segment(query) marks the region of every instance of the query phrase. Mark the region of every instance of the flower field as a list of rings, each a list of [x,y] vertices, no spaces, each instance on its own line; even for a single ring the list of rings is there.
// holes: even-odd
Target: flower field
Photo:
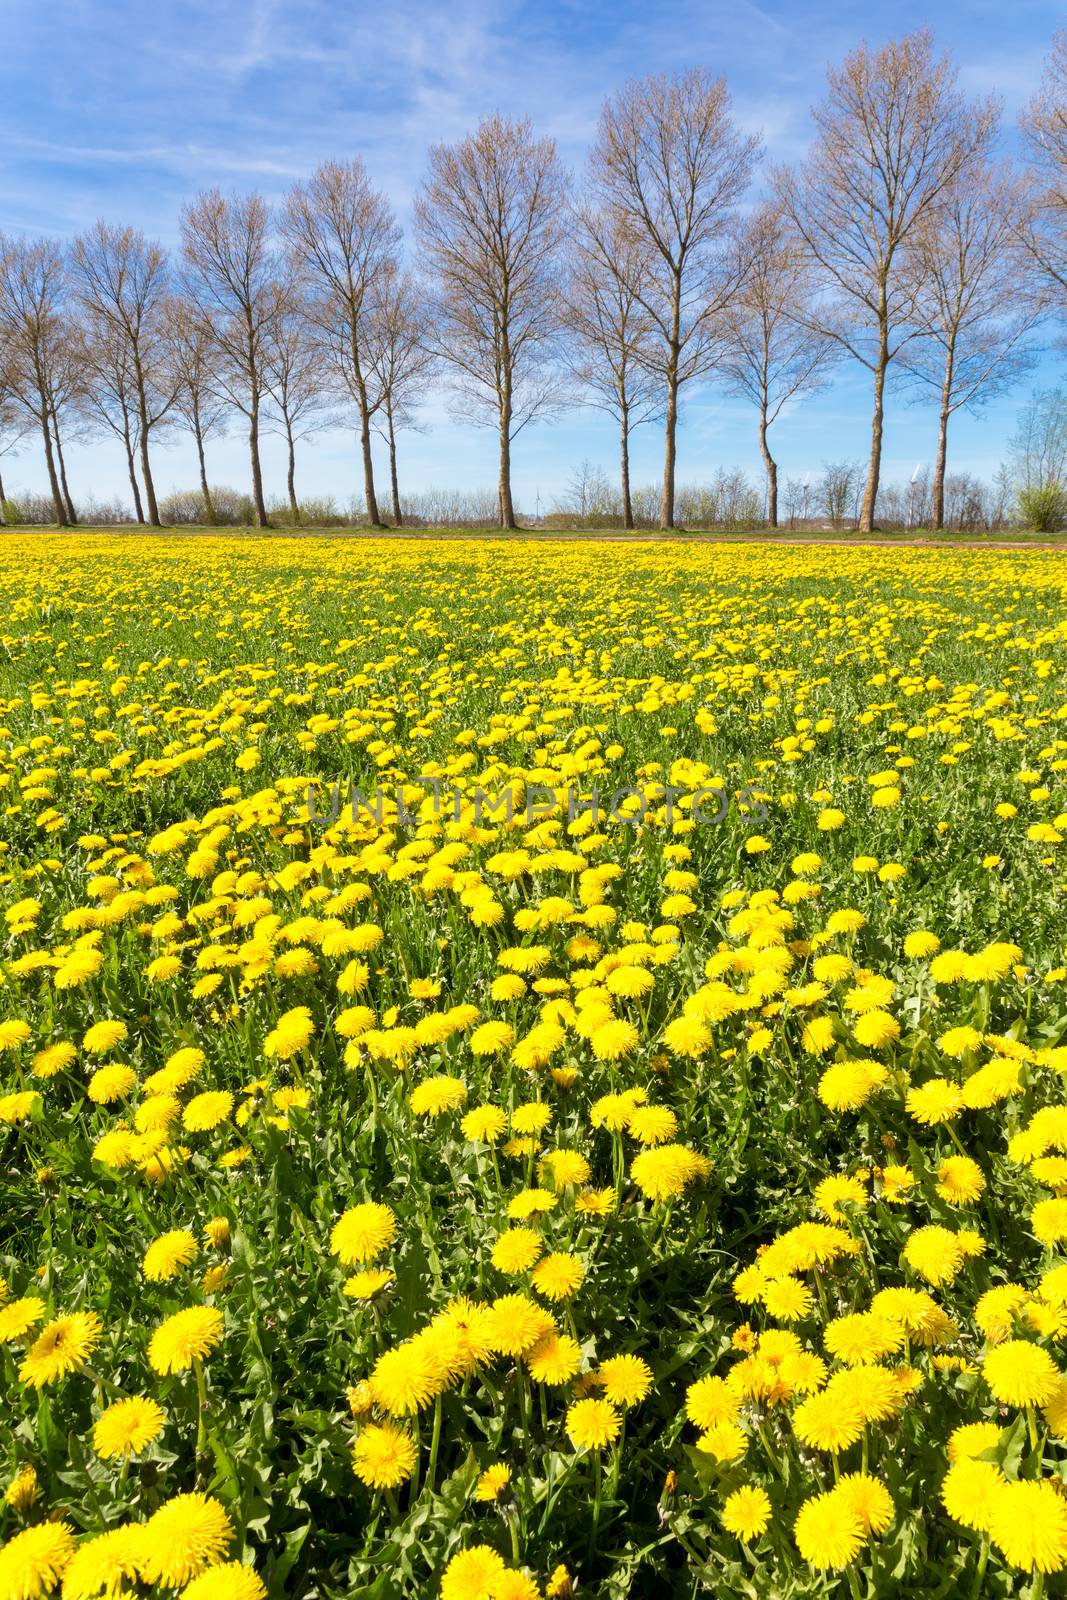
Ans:
[[[42,537],[5,540],[0,575],[0,1333],[0,1600],[186,1595],[191,1600],[735,1596],[1030,1596],[1067,1593],[1067,569],[1060,555],[833,548]]]

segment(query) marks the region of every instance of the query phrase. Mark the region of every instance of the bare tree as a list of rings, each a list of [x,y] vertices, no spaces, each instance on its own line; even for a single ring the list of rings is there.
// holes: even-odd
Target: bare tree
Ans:
[[[566,499],[555,501],[552,513],[575,520],[580,527],[608,526],[618,515],[621,503],[605,472],[585,457],[571,473],[568,482],[569,494]]]
[[[58,475],[53,429],[57,414],[57,385],[64,393],[67,385],[60,372],[70,331],[66,308],[68,286],[64,260],[59,246],[50,240],[11,239],[0,234],[0,358],[5,388],[13,404],[32,425],[40,429],[57,525],[66,527],[71,520]]]
[[[602,110],[597,137],[589,158],[590,185],[602,209],[617,216],[618,225],[640,255],[641,269],[636,278],[639,300],[657,330],[652,367],[665,392],[665,459],[660,521],[664,529],[674,526],[677,424],[681,389],[709,371],[716,357],[719,314],[735,295],[742,280],[738,251],[730,246],[734,211],[749,183],[761,147],[758,138],[742,134],[732,119],[726,81],[698,68],[681,75],[632,80]]]
[[[215,353],[212,334],[193,304],[179,296],[172,296],[167,307],[167,331],[169,382],[173,390],[175,413],[193,434],[196,443],[201,490],[208,525],[216,525],[218,518],[207,474],[205,446],[207,439],[223,432],[227,401],[224,393],[215,381]]]
[[[1033,391],[1020,413],[1015,431],[1008,443],[1010,469],[1014,489],[1019,493],[1057,488],[1067,489],[1067,393],[1058,388]]]
[[[1060,300],[1067,289],[1067,32],[1057,33],[1045,67],[1041,88],[1020,117],[1021,130],[1031,159],[1031,211],[1022,237],[1056,295]]]
[[[822,477],[817,486],[818,501],[829,518],[834,529],[838,529],[845,520],[850,504],[856,496],[857,486],[861,480],[859,464],[846,460],[835,463],[825,463]]]
[[[49,419],[59,471],[59,478],[68,520],[71,525],[77,525],[78,519],[67,478],[61,422],[64,418],[64,428],[71,424],[77,429],[79,421],[83,422],[86,398],[87,368],[84,328],[74,319],[69,319],[65,335],[47,372],[47,384]]]
[[[145,516],[135,462],[139,425],[137,387],[129,341],[109,320],[89,310],[87,314],[86,361],[86,407],[89,415],[118,438],[123,444],[137,523],[144,524]]]
[[[515,121],[494,114],[458,144],[431,146],[428,175],[416,203],[416,226],[422,262],[433,284],[434,322],[438,352],[451,373],[458,414],[479,422],[493,421],[499,434],[499,526],[510,530],[516,526],[511,484],[511,452],[514,439],[532,419],[552,413],[559,405],[558,363],[562,311],[560,249],[565,219],[567,179],[552,139],[536,139],[529,119]]]
[[[768,431],[790,401],[823,387],[838,349],[810,320],[813,286],[809,263],[796,247],[781,209],[772,202],[759,206],[742,228],[739,242],[747,278],[735,299],[723,313],[724,351],[718,366],[733,391],[751,400],[758,407],[760,449],[767,476],[766,520],[771,527],[778,526],[778,467],[768,445]]]
[[[932,35],[925,28],[875,50],[863,43],[837,68],[828,69],[828,98],[812,112],[817,134],[810,155],[799,171],[781,170],[775,176],[781,205],[807,252],[825,294],[812,323],[871,371],[874,387],[870,454],[860,517],[860,531],[873,530],[881,462],[886,378],[891,364],[915,333],[916,274],[908,269],[906,254],[917,226],[937,205],[968,164],[984,158],[997,127],[998,107],[992,99],[968,107],[955,86],[955,74],[947,57],[935,57]]]
[[[1067,522],[1067,397],[1060,388],[1048,390],[1035,390],[1019,416],[1017,428],[1009,442],[1007,487],[1023,525],[1042,532],[1058,532]]]
[[[1035,358],[1025,341],[1043,310],[1037,296],[1027,293],[1028,259],[1020,240],[1024,211],[1017,188],[1007,175],[983,163],[966,166],[946,193],[941,204],[927,212],[916,228],[909,264],[917,279],[914,292],[915,321],[921,336],[904,351],[901,361],[925,394],[932,389],[938,394],[938,441],[931,492],[931,510],[934,528],[945,526],[945,485],[949,421],[958,409],[974,410],[1017,380]]]
[[[3,365],[3,349],[0,345],[0,457],[14,453],[30,426],[28,419],[19,408],[15,396],[5,380]],[[0,525],[3,521],[3,507],[7,498],[2,476],[0,472]]]
[[[260,452],[260,433],[265,395],[264,344],[285,302],[279,291],[279,265],[270,243],[271,212],[260,194],[224,196],[215,188],[201,195],[182,212],[181,230],[188,289],[216,352],[215,382],[247,420],[256,526],[267,527]]]
[[[565,322],[571,338],[567,361],[589,404],[608,412],[618,422],[623,527],[631,530],[634,525],[630,478],[629,449],[632,430],[663,415],[662,387],[653,356],[654,324],[639,295],[642,256],[617,215],[586,205],[576,209],[572,218],[572,258],[565,288]]]
[[[372,389],[369,351],[372,291],[380,273],[396,263],[401,234],[387,199],[372,186],[363,163],[357,158],[346,164],[325,162],[306,183],[294,186],[287,196],[281,221],[284,237],[308,284],[311,307],[344,388],[358,410],[367,519],[373,527],[381,524],[375,489],[371,445],[372,421],[380,399]]]
[[[97,334],[107,333],[109,344],[119,341],[125,348],[136,408],[137,434],[149,524],[160,527],[149,449],[151,431],[164,420],[173,405],[174,391],[166,382],[164,319],[170,269],[165,250],[131,227],[113,227],[100,220],[73,244],[72,261],[80,298]]]
[[[290,512],[295,525],[299,523],[300,512],[295,483],[297,441],[330,424],[326,409],[326,389],[325,352],[307,317],[307,308],[292,291],[287,304],[273,321],[265,343],[264,369],[265,381],[276,415],[276,425],[287,443],[287,489]]]
[[[370,361],[378,407],[376,428],[388,447],[393,520],[396,527],[404,525],[398,478],[396,434],[399,429],[416,427],[415,412],[438,362],[433,350],[429,310],[414,278],[391,263],[381,272],[375,286],[371,314]]]

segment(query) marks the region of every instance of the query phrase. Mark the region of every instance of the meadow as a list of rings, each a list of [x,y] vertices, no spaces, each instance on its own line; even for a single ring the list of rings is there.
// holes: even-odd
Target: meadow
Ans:
[[[0,1600],[186,1596],[191,1600],[552,1600],[662,1596],[1034,1596],[1067,1593],[1067,565],[1058,553],[729,545],[338,541],[8,535],[0,558]]]

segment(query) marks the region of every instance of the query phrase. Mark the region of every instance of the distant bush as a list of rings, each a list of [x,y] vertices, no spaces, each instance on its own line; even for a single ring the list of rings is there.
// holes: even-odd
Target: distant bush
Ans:
[[[167,525],[179,526],[203,524],[208,520],[203,497],[199,490],[193,491],[173,491],[159,500],[158,507],[161,519]]]
[[[79,523],[86,526],[120,526],[129,524],[133,519],[132,509],[118,498],[111,501],[98,501],[91,497],[76,502]],[[49,520],[54,520],[54,510],[50,505]]]
[[[4,526],[46,526],[55,524],[55,507],[50,495],[19,492],[17,499],[4,501],[2,520]],[[132,522],[132,512],[121,500],[101,501],[88,497],[77,501],[78,524],[88,527],[97,526],[120,526]]]
[[[480,490],[464,491],[432,487],[403,497],[402,508],[405,523],[412,527],[492,528],[499,524],[499,504],[496,490]],[[354,520],[366,521],[361,512]],[[517,512],[517,517],[522,521],[522,514]]]
[[[17,512],[16,526],[35,526],[53,523],[55,519],[54,505],[50,496],[22,492],[16,501],[8,501],[7,505],[13,505]],[[5,517],[5,525],[10,525]]]
[[[183,491],[173,491],[158,502],[161,521],[167,526],[196,526],[211,525],[202,493],[199,489]],[[215,513],[214,523],[219,526],[251,526],[254,522],[254,507],[250,496],[225,486],[212,486],[211,492]]]
[[[762,496],[742,471],[721,469],[705,484],[680,484],[675,495],[675,520],[680,527],[738,530],[761,525],[763,518]],[[567,495],[556,501],[541,522],[544,527],[555,529],[621,529],[624,521],[621,490],[603,471],[584,461],[572,475]],[[660,486],[654,485],[635,485],[630,492],[634,524],[640,530],[660,527]]]
[[[857,495],[862,485],[862,472],[858,463],[846,459],[835,463],[825,463],[822,476],[816,487],[816,504],[829,520],[833,529],[841,529],[847,521],[858,521]]]
[[[1056,480],[1043,485],[1021,489],[1018,498],[1019,513],[1023,524],[1038,532],[1050,533],[1061,530],[1067,522],[1067,488]]]
[[[675,514],[677,522],[684,527],[712,527],[730,530],[749,528],[761,524],[764,514],[762,494],[752,485],[743,471],[720,469],[709,483],[697,485],[680,485],[675,496]]]
[[[1024,526],[1045,534],[1067,527],[1067,478],[1025,485],[1003,466],[987,481],[963,472],[946,477],[942,531],[981,537]],[[744,471],[720,468],[703,484],[678,484],[675,503],[676,526],[695,531],[747,531],[766,526],[763,478],[750,479]],[[821,476],[783,478],[778,502],[782,531],[855,527],[866,469],[848,461],[825,465]],[[585,461],[572,474],[566,491],[538,518],[517,509],[519,526],[564,530],[622,529],[622,497],[613,476]],[[407,528],[495,529],[499,526],[497,490],[430,488],[403,496],[403,522]],[[875,522],[880,530],[919,532],[933,528],[931,472],[927,467],[902,484],[880,484]],[[308,529],[357,528],[368,525],[363,500],[354,497],[345,504],[328,495],[304,498],[295,527]],[[0,526],[55,525],[51,496],[18,491],[0,507]],[[159,501],[163,526],[189,527],[210,525],[200,489],[175,490]],[[255,519],[251,496],[224,485],[212,489],[218,527],[254,527]],[[79,523],[86,526],[135,526],[129,508],[120,501],[78,500]],[[635,484],[630,497],[637,530],[654,530],[660,527],[660,484]],[[295,526],[288,500],[276,498],[267,505],[269,521],[279,530]],[[383,522],[393,524],[382,498]]]
[[[276,500],[267,502],[268,519],[272,524],[282,527],[332,528],[350,526],[353,520],[351,514],[341,508],[331,496],[302,499],[299,504],[299,515],[295,522],[288,500]]]

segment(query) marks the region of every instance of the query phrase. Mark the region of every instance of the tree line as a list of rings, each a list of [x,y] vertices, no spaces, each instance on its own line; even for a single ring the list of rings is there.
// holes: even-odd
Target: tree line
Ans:
[[[433,384],[444,386],[455,416],[494,428],[499,446],[499,525],[516,527],[511,481],[512,447],[526,425],[577,403],[601,407],[617,424],[623,526],[634,525],[628,454],[634,429],[655,424],[664,430],[660,525],[676,525],[677,424],[685,395],[712,378],[751,402],[766,479],[766,522],[778,525],[778,470],[771,433],[793,404],[826,385],[841,362],[859,363],[870,375],[871,433],[859,512],[861,532],[875,527],[886,406],[891,392],[932,397],[938,406],[930,517],[943,527],[950,422],[1012,384],[1035,358],[1038,333],[1063,312],[1067,278],[1067,37],[1056,38],[1040,89],[1019,121],[1026,161],[1013,167],[1001,154],[1002,107],[995,97],[967,98],[951,62],[924,29],[875,49],[863,43],[829,71],[805,159],[764,173],[761,141],[738,124],[725,79],[701,68],[631,81],[605,100],[583,171],[573,176],[529,120],[492,115],[458,143],[433,145],[414,209],[414,251],[409,259],[394,210],[359,159],[325,163],[272,207],[262,195],[205,191],[184,207],[174,255],[134,228],[101,221],[70,244],[0,234],[0,453],[30,434],[41,440],[56,523],[75,524],[63,442],[96,431],[122,442],[138,522],[160,526],[152,450],[168,430],[185,429],[195,440],[205,520],[216,521],[206,457],[212,437],[238,423],[247,431],[254,521],[267,526],[260,446],[268,430],[285,439],[289,512],[298,521],[297,444],[317,429],[354,423],[367,523],[383,523],[372,445],[377,434],[387,446],[391,521],[402,523],[397,441]]]

